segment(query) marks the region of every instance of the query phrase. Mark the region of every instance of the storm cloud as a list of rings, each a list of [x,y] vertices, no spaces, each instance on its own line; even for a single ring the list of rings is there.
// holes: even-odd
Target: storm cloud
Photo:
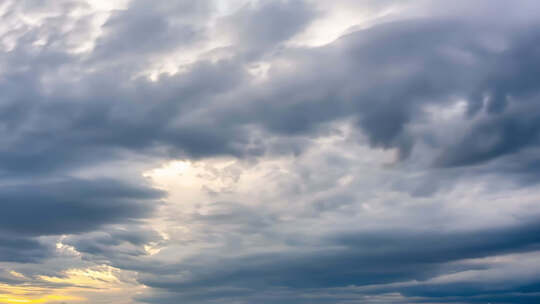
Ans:
[[[50,2],[8,0],[0,6],[0,251],[0,303],[21,302],[21,285],[40,289],[31,299],[47,302],[84,298],[87,303],[385,303],[530,303],[539,300],[539,228],[540,101],[540,43],[539,5],[534,1],[383,1],[316,0],[100,1],[66,0]],[[113,284],[115,292],[99,294],[91,292],[105,289],[104,284]]]

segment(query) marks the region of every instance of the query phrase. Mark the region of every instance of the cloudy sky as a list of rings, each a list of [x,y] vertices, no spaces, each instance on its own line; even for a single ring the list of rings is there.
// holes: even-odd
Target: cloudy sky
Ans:
[[[159,0],[0,0],[0,303],[89,304],[273,304],[540,303],[540,3],[536,0]]]

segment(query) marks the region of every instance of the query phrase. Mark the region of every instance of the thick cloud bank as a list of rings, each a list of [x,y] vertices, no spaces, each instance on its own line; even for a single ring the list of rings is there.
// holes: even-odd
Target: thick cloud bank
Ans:
[[[534,303],[540,301],[540,190],[540,21],[540,4],[535,1],[381,1],[323,0],[25,1],[6,1],[0,7],[0,303],[40,302],[130,303]]]

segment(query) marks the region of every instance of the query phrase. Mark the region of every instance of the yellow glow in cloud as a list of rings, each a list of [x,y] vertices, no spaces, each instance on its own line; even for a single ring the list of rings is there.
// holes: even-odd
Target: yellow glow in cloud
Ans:
[[[12,304],[25,303],[46,303],[62,301],[83,301],[86,299],[78,297],[59,295],[48,295],[40,298],[34,299],[8,295],[0,295],[0,303]]]
[[[14,271],[10,271],[9,274],[12,275],[12,276],[17,278],[24,279],[25,277],[24,275],[18,272]]]
[[[28,286],[26,285],[16,286],[12,286],[4,284],[0,284],[0,303],[5,304],[30,303],[47,303],[63,301],[84,301],[85,299],[81,297],[67,295],[60,291],[54,292],[45,288]]]
[[[174,192],[182,193],[182,200],[184,209],[190,203],[196,203],[202,199],[201,195],[205,195],[202,189],[213,190],[221,190],[230,188],[235,183],[231,181],[231,177],[224,174],[225,168],[233,164],[237,161],[233,159],[221,159],[217,158],[203,161],[193,162],[185,160],[172,161],[165,164],[161,167],[144,172],[143,176],[152,180],[156,187],[168,190],[174,189]]]
[[[70,269],[65,272],[66,277],[60,277],[40,276],[39,278],[44,281],[54,283],[63,283],[73,285],[80,287],[97,288],[108,288],[112,287],[120,282],[114,274],[113,268],[108,266],[101,266],[91,269]]]
[[[64,277],[39,276],[38,278],[45,282],[69,285],[69,287],[57,288],[48,288],[38,287],[26,284],[14,286],[5,284],[0,284],[0,304],[35,303],[55,303],[68,301],[72,302],[85,301],[84,297],[69,295],[73,293],[79,293],[89,289],[92,290],[110,290],[116,288],[121,288],[124,286],[115,274],[116,269],[109,266],[101,266],[97,267],[84,269],[70,269],[64,272]],[[26,278],[25,276],[12,270],[10,275],[20,278]]]

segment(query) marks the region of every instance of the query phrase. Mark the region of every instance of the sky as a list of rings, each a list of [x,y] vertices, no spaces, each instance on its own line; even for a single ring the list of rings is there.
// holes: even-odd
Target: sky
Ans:
[[[166,0],[0,0],[0,303],[87,304],[399,304],[540,303],[540,3],[536,0]]]

